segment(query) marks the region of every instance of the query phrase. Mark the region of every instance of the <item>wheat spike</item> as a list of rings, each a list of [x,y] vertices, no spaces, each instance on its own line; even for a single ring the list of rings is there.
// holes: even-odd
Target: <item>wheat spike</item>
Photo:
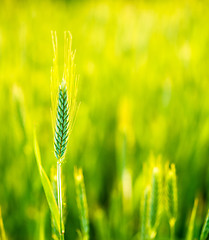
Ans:
[[[72,52],[71,48],[72,46],[72,37],[70,32],[66,31],[64,34],[65,43],[64,48],[64,69],[63,76],[61,84],[59,80],[58,63],[58,58],[57,37],[56,32],[52,32],[53,54],[54,52],[53,60],[53,64],[51,72],[51,95],[52,107],[51,111],[52,117],[52,123],[54,134],[54,152],[57,159],[57,185],[58,203],[60,218],[60,240],[64,240],[64,225],[63,202],[62,185],[61,170],[61,166],[65,156],[67,145],[68,139],[73,126],[77,111],[77,88],[78,78],[75,74],[75,66],[74,62],[75,52]]]
[[[77,97],[78,77],[75,73],[75,63],[74,65],[75,52],[72,51],[72,37],[70,32],[66,31],[64,34],[65,41],[64,52],[64,69],[62,81],[60,82],[58,66],[58,50],[57,37],[56,32],[52,32],[53,53],[53,65],[51,71],[51,98],[52,106],[51,110],[53,131],[56,139],[59,141],[59,137],[63,135],[62,134],[63,129],[57,129],[57,126],[62,125],[62,121],[66,120],[65,125],[68,137],[72,130],[75,120],[78,108]],[[63,145],[56,141],[57,146],[55,146],[56,154],[55,152],[56,157],[63,157],[66,149],[67,144],[63,143]],[[57,133],[60,133],[61,135],[56,136]],[[65,136],[63,136],[66,141],[67,143],[67,138],[65,139]],[[58,95],[57,93],[57,89],[59,89]],[[60,122],[57,121],[59,117]],[[61,115],[57,114],[61,113]]]
[[[169,218],[169,223],[171,226],[175,225],[176,220],[177,216],[177,208],[178,210],[177,201],[177,191],[176,174],[175,166],[176,165],[172,164],[170,170],[169,168],[168,173],[166,179],[166,186],[167,204],[167,210]]]
[[[58,99],[57,114],[55,131],[54,142],[54,147],[55,155],[58,160],[62,159],[66,151],[68,138],[69,132],[69,111],[68,102],[67,89],[65,81],[63,79],[63,81],[59,88]]]

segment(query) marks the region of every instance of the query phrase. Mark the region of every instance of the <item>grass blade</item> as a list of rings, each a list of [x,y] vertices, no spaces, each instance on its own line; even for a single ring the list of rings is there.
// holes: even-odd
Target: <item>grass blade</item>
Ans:
[[[194,204],[190,220],[189,225],[187,236],[186,240],[192,240],[193,238],[194,226],[195,220],[197,209],[198,203],[198,199],[196,199],[194,203]]]
[[[208,240],[209,236],[209,211],[208,209],[207,217],[206,217],[204,225],[202,229],[200,240]]]
[[[0,239],[3,240],[7,240],[7,238],[5,233],[4,224],[3,226],[3,221],[1,213],[1,207],[0,210]]]

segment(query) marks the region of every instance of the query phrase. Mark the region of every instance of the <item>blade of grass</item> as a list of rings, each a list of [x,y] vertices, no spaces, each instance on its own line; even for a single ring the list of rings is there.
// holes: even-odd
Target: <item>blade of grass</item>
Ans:
[[[200,238],[200,240],[208,240],[209,236],[209,209],[203,226]]]
[[[195,200],[191,216],[189,224],[189,226],[186,240],[192,240],[193,238],[194,226],[195,220],[197,209],[198,203],[198,199],[195,199]]]
[[[4,224],[3,226],[3,221],[1,213],[1,207],[0,210],[0,239],[3,240],[7,240],[7,238],[5,233]]]

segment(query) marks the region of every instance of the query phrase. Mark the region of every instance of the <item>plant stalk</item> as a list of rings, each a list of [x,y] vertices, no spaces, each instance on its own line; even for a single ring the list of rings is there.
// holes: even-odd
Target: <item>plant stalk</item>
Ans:
[[[170,228],[170,238],[171,240],[175,240],[175,225],[174,224],[172,225],[171,223]]]
[[[60,238],[58,239],[63,240],[64,240],[64,231],[63,226],[62,222],[63,224],[62,218],[63,220],[62,209],[62,197],[61,182],[61,164],[59,160],[57,163],[57,181],[58,197],[58,205],[60,217],[60,234],[59,232]]]

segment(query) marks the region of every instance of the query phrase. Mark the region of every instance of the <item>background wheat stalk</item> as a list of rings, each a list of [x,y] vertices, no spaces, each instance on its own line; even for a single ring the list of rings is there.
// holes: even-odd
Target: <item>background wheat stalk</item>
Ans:
[[[152,239],[154,239],[156,237],[160,214],[160,204],[161,186],[161,173],[159,167],[154,167],[152,173],[152,179],[150,197],[150,206],[149,219],[150,237]]]
[[[83,172],[81,168],[78,169],[76,166],[74,169],[74,176],[76,189],[77,201],[78,208],[80,217],[81,227],[81,231],[80,236],[81,234],[81,239],[86,240],[90,239],[89,238],[89,225],[88,208],[86,194],[84,180]]]
[[[148,232],[148,222],[149,208],[150,192],[150,187],[148,186],[145,188],[144,195],[142,209],[142,214],[141,218],[142,216],[141,231],[141,240],[145,240],[147,238]]]
[[[178,210],[177,201],[177,192],[176,173],[175,166],[176,165],[172,164],[170,169],[168,169],[168,172],[166,178],[166,197],[167,201],[166,202],[167,207],[167,211],[169,219],[170,231],[171,239],[174,239],[175,231],[175,226],[177,215],[177,208]]]

